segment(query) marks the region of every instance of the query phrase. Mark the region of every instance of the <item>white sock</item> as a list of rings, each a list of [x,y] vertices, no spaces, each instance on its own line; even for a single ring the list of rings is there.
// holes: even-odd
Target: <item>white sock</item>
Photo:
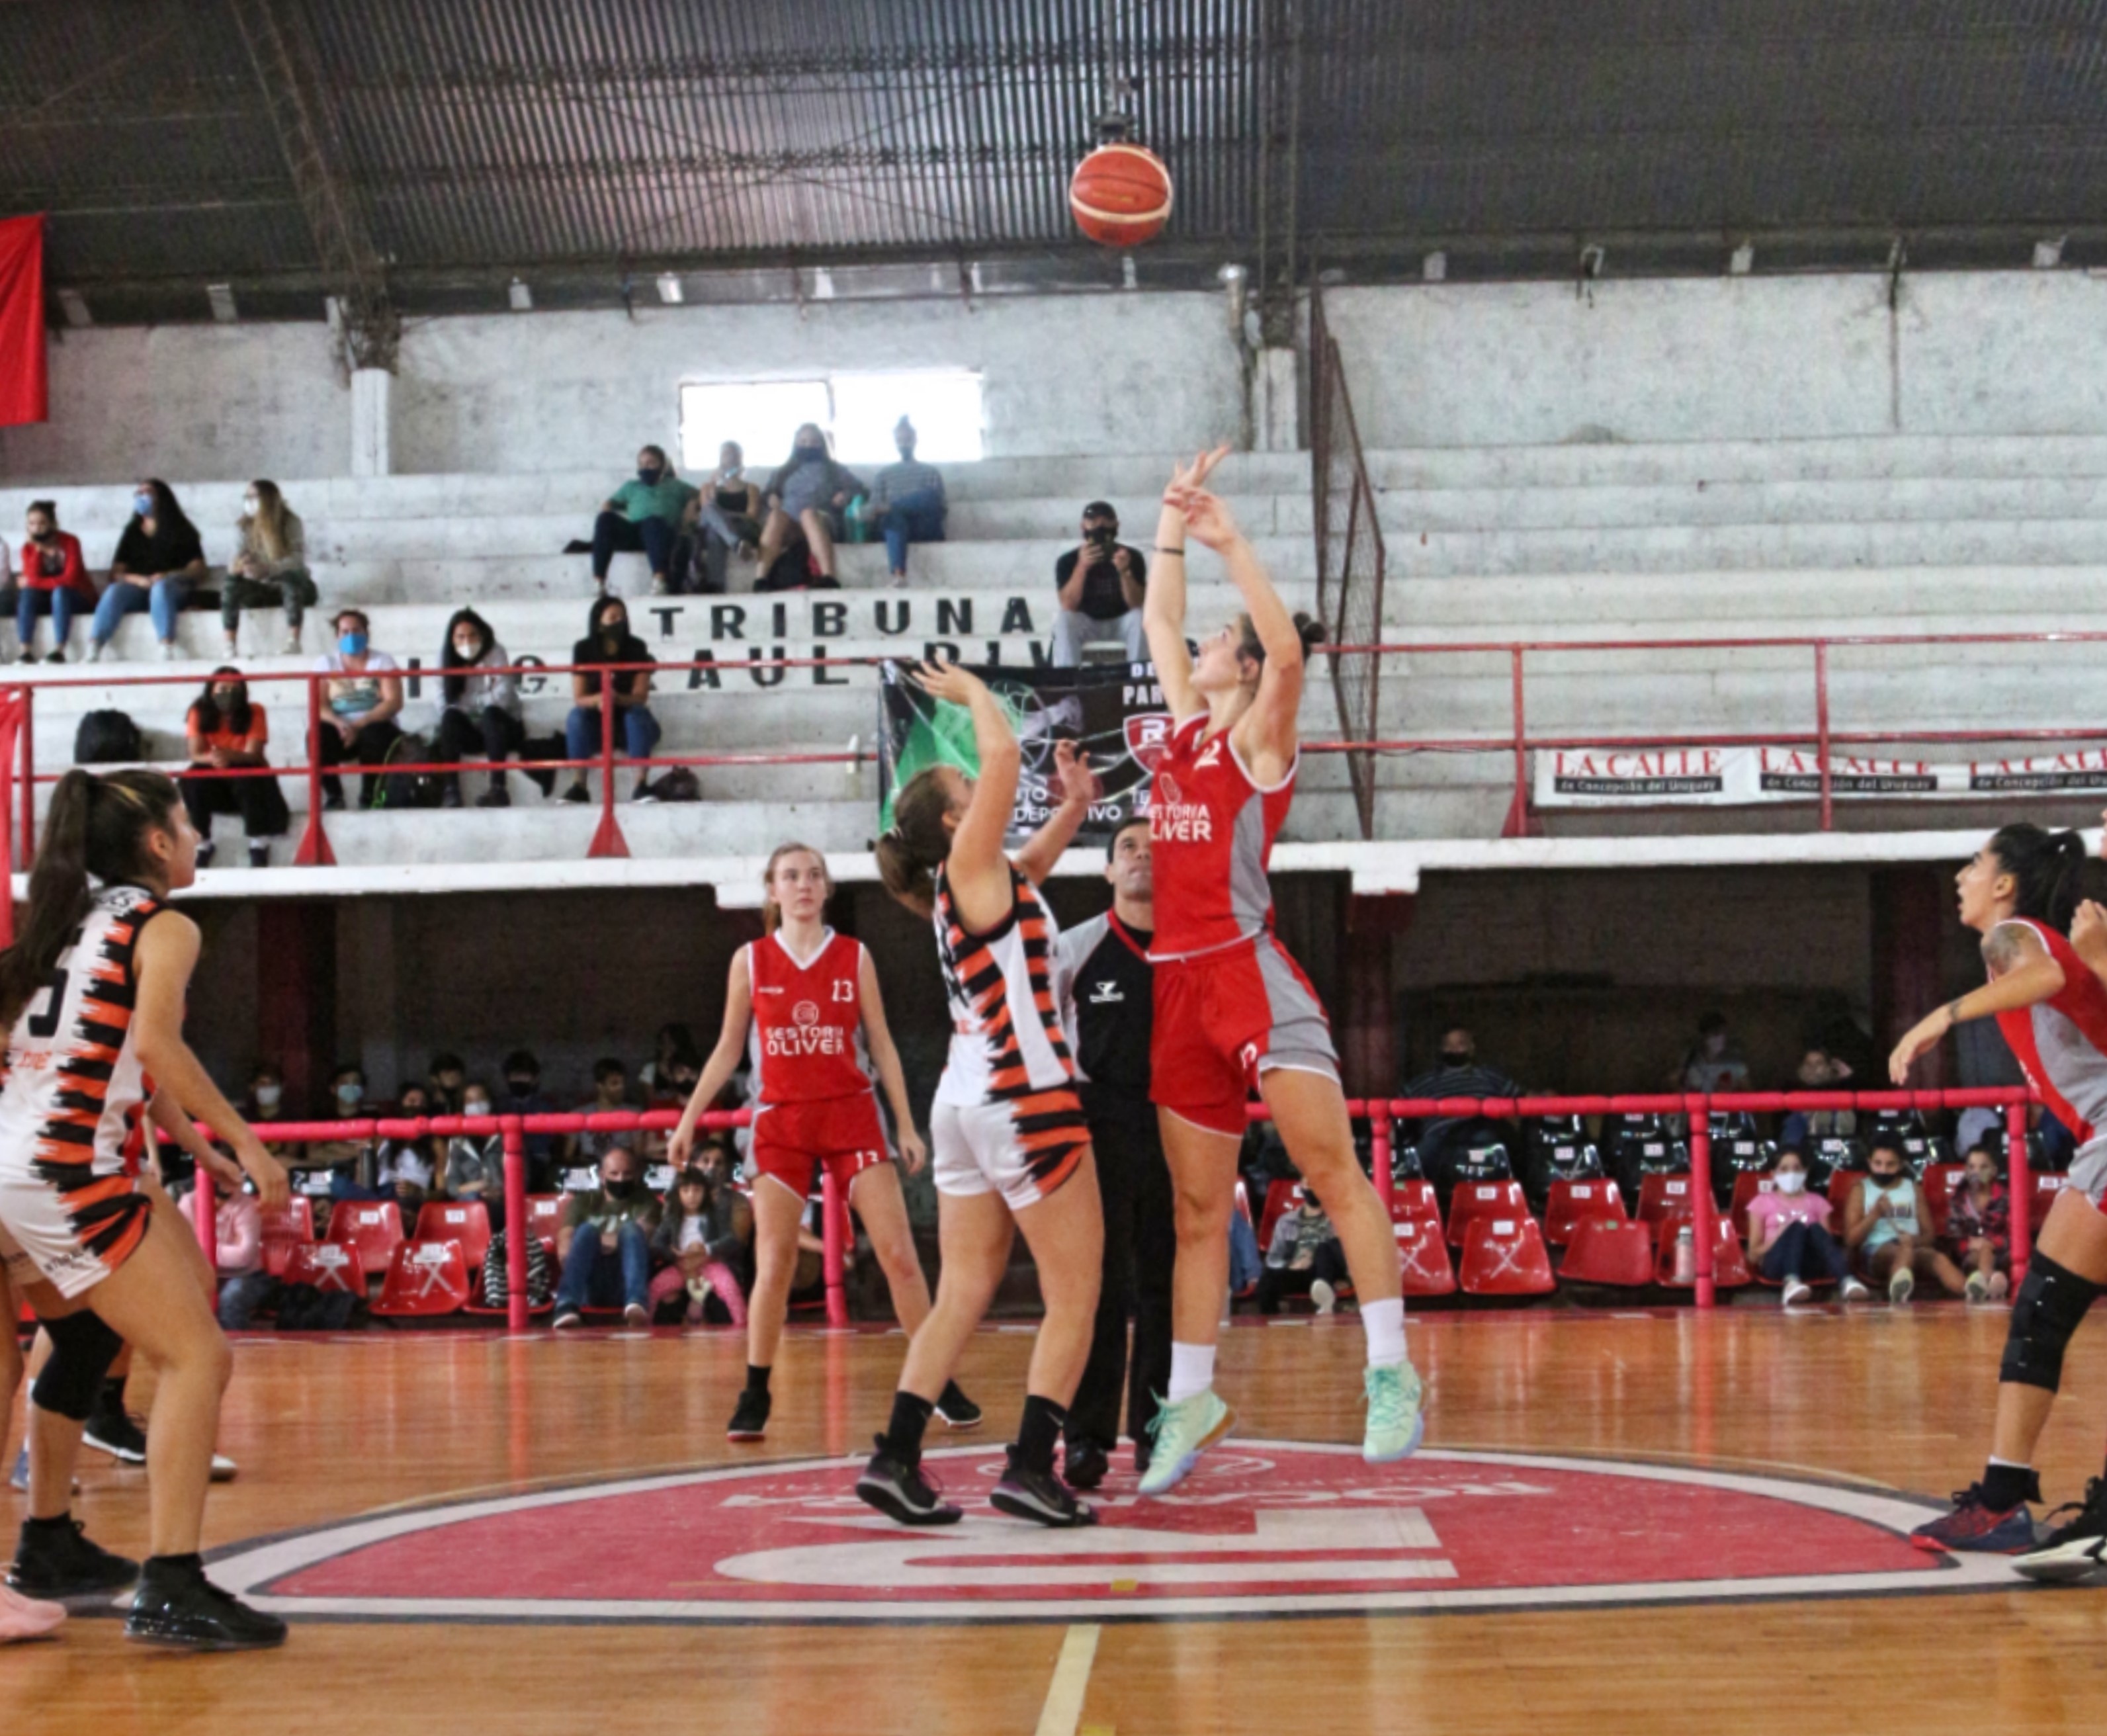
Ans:
[[[1167,1402],[1175,1404],[1207,1391],[1211,1387],[1215,1359],[1215,1347],[1174,1342]]]
[[[1360,1312],[1366,1337],[1368,1365],[1372,1367],[1394,1366],[1404,1363],[1406,1357],[1403,1298],[1396,1298],[1364,1305]]]
[[[2031,1465],[2024,1462],[2008,1460],[1991,1454],[1988,1459],[1988,1463],[1992,1465],[2024,1470],[2032,1470]]]

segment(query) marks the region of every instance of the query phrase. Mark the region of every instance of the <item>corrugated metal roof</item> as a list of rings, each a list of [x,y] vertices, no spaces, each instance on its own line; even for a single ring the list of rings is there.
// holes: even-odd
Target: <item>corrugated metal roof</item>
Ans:
[[[1507,269],[1554,268],[1569,236],[1651,236],[1666,269],[1690,257],[1692,236],[1795,236],[1945,230],[2002,236],[2073,227],[2107,239],[2107,0],[1598,0],[1558,8],[1524,0],[791,0],[779,7],[666,0],[272,0],[314,43],[340,169],[408,304],[504,275],[722,267],[1038,255],[1069,277],[1094,270],[1065,209],[1067,173],[1093,139],[1108,61],[1130,82],[1137,135],[1166,157],[1179,195],[1170,232],[1143,263],[1250,256],[1259,234],[1262,57],[1301,34],[1299,221],[1306,251],[1333,259],[1475,242]],[[25,0],[0,7],[0,210],[50,209],[54,277],[88,287],[128,280],[270,279],[281,292],[314,280],[317,255],[225,0]]]

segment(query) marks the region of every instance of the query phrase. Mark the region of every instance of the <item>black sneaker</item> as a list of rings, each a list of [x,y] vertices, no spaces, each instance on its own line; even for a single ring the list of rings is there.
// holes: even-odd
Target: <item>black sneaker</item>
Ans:
[[[2059,1509],[2047,1518],[2053,1529],[2036,1547],[2019,1554],[2012,1563],[2016,1572],[2033,1580],[2066,1584],[2085,1579],[2107,1565],[2102,1552],[2107,1552],[2107,1479],[2096,1477],[2088,1481],[2083,1501]],[[2073,1515],[2058,1527],[2055,1522],[2063,1514]]]
[[[922,1527],[955,1524],[963,1518],[962,1509],[941,1500],[940,1489],[925,1475],[919,1464],[912,1465],[890,1453],[882,1436],[877,1438],[877,1449],[855,1485],[855,1494],[867,1504],[904,1525]]]
[[[121,1408],[101,1407],[88,1420],[82,1437],[83,1443],[128,1464],[144,1465],[146,1456],[146,1439],[143,1430],[132,1417]]]
[[[457,785],[450,784],[443,787],[441,793],[441,807],[446,809],[460,809],[464,805],[463,797]]]
[[[1069,1441],[1065,1446],[1062,1463],[1062,1478],[1071,1489],[1088,1491],[1095,1490],[1102,1484],[1109,1470],[1109,1458],[1106,1450],[1092,1441]]]
[[[591,800],[586,785],[581,780],[574,782],[566,788],[560,799],[568,803],[587,803]]]
[[[990,1501],[999,1511],[1054,1529],[1094,1526],[1098,1522],[1096,1509],[1079,1500],[1059,1477],[1049,1472],[1032,1471],[1018,1466],[1014,1447],[1011,1448],[1009,1468],[991,1494]]]
[[[543,767],[527,770],[526,774],[541,789],[545,798],[553,796],[557,774],[554,768]]]
[[[934,1406],[935,1413],[949,1428],[964,1432],[979,1427],[982,1420],[982,1409],[967,1396],[955,1380],[947,1383]]]
[[[511,798],[508,789],[503,785],[496,785],[478,798],[476,805],[480,808],[492,808],[509,807],[511,804]]]
[[[82,1522],[70,1519],[63,1530],[25,1522],[20,1534],[14,1565],[7,1576],[7,1585],[25,1595],[56,1601],[121,1590],[134,1583],[140,1575],[140,1563],[105,1549],[85,1536]]]
[[[750,1387],[743,1389],[727,1430],[728,1439],[735,1442],[752,1442],[764,1439],[771,1408],[771,1395]]]
[[[124,1627],[125,1638],[146,1644],[199,1651],[228,1651],[265,1648],[282,1645],[288,1634],[284,1621],[253,1608],[211,1582],[200,1568],[166,1567],[150,1561],[143,1573]]]

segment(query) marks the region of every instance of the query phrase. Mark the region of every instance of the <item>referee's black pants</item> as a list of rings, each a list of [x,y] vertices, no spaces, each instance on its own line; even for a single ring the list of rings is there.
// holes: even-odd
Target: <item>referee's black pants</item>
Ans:
[[[1102,1284],[1090,1354],[1069,1411],[1065,1432],[1070,1444],[1090,1442],[1111,1453],[1119,1439],[1123,1393],[1128,1429],[1144,1456],[1149,1442],[1148,1431],[1170,1383],[1172,1332],[1172,1273],[1177,1244],[1173,1194],[1154,1107],[1144,1102],[1108,1106],[1101,1102],[1086,1106],[1105,1222]],[[1132,1355],[1128,1347],[1128,1320],[1134,1322]]]

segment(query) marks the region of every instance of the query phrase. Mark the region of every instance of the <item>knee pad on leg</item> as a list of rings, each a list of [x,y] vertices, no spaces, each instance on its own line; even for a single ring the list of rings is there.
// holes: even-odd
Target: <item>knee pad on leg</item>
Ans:
[[[71,1315],[40,1322],[52,1342],[52,1353],[32,1387],[31,1399],[40,1409],[77,1422],[86,1423],[109,1369],[124,1347],[124,1340],[92,1311],[83,1311]]]
[[[2103,1287],[2069,1271],[2051,1258],[2036,1253],[2015,1299],[2000,1374],[2001,1383],[2030,1385],[2054,1393],[2060,1387],[2064,1358],[2071,1338]]]

